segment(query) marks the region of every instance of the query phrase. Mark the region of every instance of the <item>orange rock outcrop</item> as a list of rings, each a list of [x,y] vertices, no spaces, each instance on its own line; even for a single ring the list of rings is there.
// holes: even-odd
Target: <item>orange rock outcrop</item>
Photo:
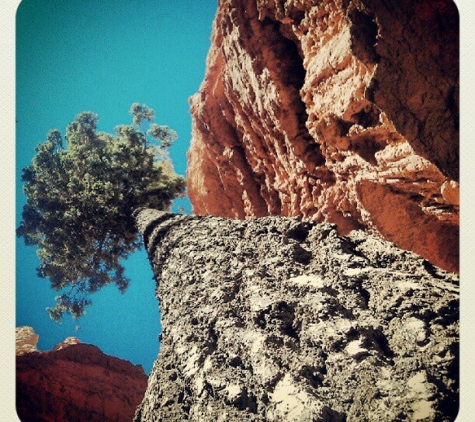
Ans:
[[[269,215],[300,216],[309,220],[335,222],[343,235],[354,229],[363,228],[394,242],[400,248],[414,251],[443,269],[458,271],[459,208],[458,92],[458,14],[453,2],[446,0],[387,0],[327,0],[323,1],[277,0],[220,0],[215,20],[205,79],[197,93],[190,100],[193,119],[193,135],[189,152],[188,181],[189,196],[195,213],[240,218]]]
[[[81,343],[79,339],[71,336],[56,346],[53,350],[41,352],[36,349],[38,338],[31,327],[18,327],[17,331],[16,364],[16,409],[21,421],[64,422],[98,421],[96,422],[131,421],[136,408],[143,398],[147,385],[147,377],[142,368],[122,359],[107,355],[95,346]]]

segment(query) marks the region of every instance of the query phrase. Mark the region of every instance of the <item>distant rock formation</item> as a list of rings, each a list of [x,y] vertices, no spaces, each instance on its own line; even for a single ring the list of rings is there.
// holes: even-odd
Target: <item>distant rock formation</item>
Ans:
[[[28,326],[22,326],[16,328],[16,356],[22,355],[26,353],[36,352],[38,351],[37,347],[37,343],[39,338],[39,335],[35,333],[33,328]]]
[[[280,421],[321,422],[418,420],[443,421],[454,420],[458,410],[458,376],[459,298],[458,277],[437,268],[416,254],[399,249],[393,244],[361,231],[355,231],[346,237],[340,237],[334,224],[303,222],[296,218],[270,217],[244,220],[178,215],[143,208],[135,216],[153,266],[162,319],[161,350],[149,379],[147,392],[135,416],[135,421],[204,421],[249,422]]]
[[[31,327],[19,327],[16,331],[17,335],[16,360],[16,405],[19,418],[24,422],[30,421],[41,422],[84,422],[88,421],[103,422],[131,421],[137,406],[143,398],[147,383],[147,377],[142,368],[122,359],[106,355],[95,346],[81,343],[77,338],[71,337],[59,344],[51,351],[39,352],[36,347],[38,336]]]
[[[75,344],[80,344],[82,343],[78,338],[74,337],[67,337],[64,341],[56,345],[53,349],[53,351],[55,351],[60,350]]]
[[[459,83],[458,16],[455,4],[450,0],[329,0],[319,1],[281,0],[221,0],[215,20],[205,79],[198,93],[192,97],[193,137],[189,152],[188,181],[189,196],[195,213],[238,218],[273,215],[295,216],[336,223],[341,236],[362,227],[397,244],[400,248],[416,252],[434,264],[449,271],[458,271],[459,213]]]

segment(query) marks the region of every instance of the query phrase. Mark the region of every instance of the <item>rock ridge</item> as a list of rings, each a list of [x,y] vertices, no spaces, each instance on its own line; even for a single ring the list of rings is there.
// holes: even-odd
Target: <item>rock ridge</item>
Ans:
[[[147,377],[141,366],[129,362],[103,353],[97,346],[82,343],[75,337],[69,337],[50,351],[38,351],[36,347],[38,336],[31,327],[18,327],[17,332],[16,382],[16,407],[19,418],[23,421],[54,422],[87,421],[108,422],[131,421],[137,406],[143,398],[147,383]],[[26,351],[22,344],[26,341],[35,346]]]

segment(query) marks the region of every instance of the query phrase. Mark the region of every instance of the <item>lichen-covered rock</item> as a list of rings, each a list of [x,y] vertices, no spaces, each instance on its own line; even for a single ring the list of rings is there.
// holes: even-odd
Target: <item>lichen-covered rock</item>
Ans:
[[[247,220],[177,215],[142,208],[136,217],[153,266],[162,316],[161,350],[149,379],[147,392],[135,415],[135,421],[394,421],[398,420],[453,421],[458,411],[458,277],[436,267],[414,253],[399,249],[393,244],[358,230],[341,238],[333,224],[300,221],[296,218],[268,217]]]
[[[459,155],[458,108],[458,16],[455,4],[450,0],[311,0],[220,0],[215,20],[205,79],[198,93],[192,97],[193,136],[189,152],[188,189],[194,213],[238,218],[272,215],[295,216],[336,223],[341,235],[362,227],[379,234],[404,249],[413,251],[448,271],[458,271],[458,192]]]

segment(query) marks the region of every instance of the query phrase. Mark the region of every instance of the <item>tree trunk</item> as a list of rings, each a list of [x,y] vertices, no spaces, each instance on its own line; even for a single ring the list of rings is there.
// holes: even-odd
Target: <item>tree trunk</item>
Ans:
[[[458,277],[433,266],[416,254],[398,249],[392,244],[362,232],[354,232],[347,237],[339,237],[334,225],[302,222],[294,218],[269,217],[247,220],[179,215],[141,208],[134,214],[154,269],[163,327],[159,357],[149,378],[148,390],[135,415],[135,421],[179,420],[206,421],[278,421],[433,420],[453,420],[458,410]]]

